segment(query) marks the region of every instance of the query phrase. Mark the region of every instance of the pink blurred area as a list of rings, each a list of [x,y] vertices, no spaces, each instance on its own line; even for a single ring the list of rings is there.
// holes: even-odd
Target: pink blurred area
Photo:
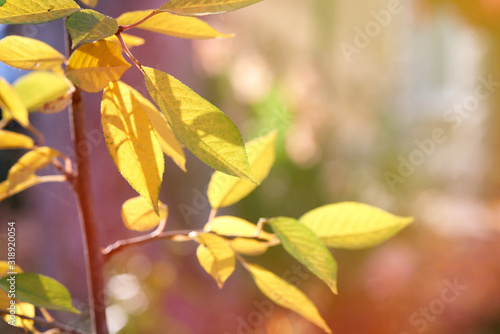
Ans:
[[[256,223],[260,217],[286,216],[297,217],[323,204],[345,201],[357,201],[376,206],[399,215],[416,217],[412,225],[390,241],[368,250],[332,250],[339,265],[339,295],[332,295],[327,287],[280,249],[273,248],[266,255],[251,259],[294,283],[311,298],[335,334],[500,334],[500,154],[500,85],[500,0],[439,0],[305,1],[266,0],[240,11],[202,18],[224,33],[236,33],[231,39],[190,41],[137,30],[132,33],[147,39],[146,45],[131,50],[143,64],[170,73],[227,113],[247,140],[278,128],[277,161],[267,180],[253,194],[235,206],[221,211]],[[135,247],[114,256],[106,267],[108,310],[111,333],[239,334],[322,333],[319,328],[290,311],[269,303],[240,265],[221,291],[196,261],[196,244],[157,242],[141,247]],[[84,311],[78,316],[55,312],[56,317],[83,329],[87,327],[85,275],[80,232],[73,194],[66,184],[39,185],[0,204],[0,234],[3,239],[7,221],[15,219],[18,230],[18,264],[26,271],[41,273],[56,278],[71,290],[76,306]],[[115,168],[103,140],[99,111],[101,94],[85,94],[90,158],[92,162],[93,187],[103,246],[138,234],[125,229],[119,216],[122,202],[137,195]],[[171,160],[167,160],[160,200],[169,206],[168,229],[195,229],[203,227],[210,210],[204,194],[212,171],[188,153],[187,173],[183,173]],[[72,157],[67,112],[50,115],[32,115],[31,122],[46,135],[47,144]],[[9,32],[42,39],[63,50],[63,24],[53,23],[30,29],[17,27]],[[115,18],[125,11],[157,8],[163,1],[109,1],[101,1],[96,9]],[[132,67],[122,79],[147,96],[141,73]],[[15,154],[2,161],[4,170],[16,160]],[[18,333],[2,323],[1,333]],[[478,99],[478,88],[488,96]],[[476,97],[478,104],[468,105]]]

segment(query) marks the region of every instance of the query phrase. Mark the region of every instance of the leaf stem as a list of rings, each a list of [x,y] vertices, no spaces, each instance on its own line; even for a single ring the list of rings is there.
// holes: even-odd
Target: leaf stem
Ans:
[[[119,31],[115,34],[116,35],[125,53],[129,58],[138,68],[142,73],[142,66],[140,62],[136,59],[128,48],[123,39]]]
[[[154,11],[142,19],[135,23],[128,25],[123,26],[119,26],[118,33],[131,29],[141,24],[147,20],[148,19],[162,12],[158,11],[154,10],[156,11]]]
[[[216,217],[218,210],[218,208],[212,208],[210,212],[206,226],[206,230],[211,231],[212,229],[212,222],[215,217]]]
[[[61,323],[57,321],[48,321],[40,317],[30,317],[23,315],[16,314],[16,316],[27,320],[30,320],[36,323],[50,328],[54,328],[59,329],[65,332],[73,334],[87,334],[87,333],[75,328],[73,328],[63,323]],[[2,309],[0,309],[0,314],[9,315],[11,314],[7,311]]]

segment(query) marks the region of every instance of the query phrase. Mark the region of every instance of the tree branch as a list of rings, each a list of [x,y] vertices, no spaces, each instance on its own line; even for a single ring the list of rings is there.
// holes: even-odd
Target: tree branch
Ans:
[[[194,240],[199,233],[209,233],[214,234],[226,239],[231,240],[238,238],[258,241],[266,244],[269,246],[274,246],[279,244],[279,239],[273,239],[271,240],[259,238],[258,236],[226,235],[215,233],[217,232],[198,229],[200,230],[184,230],[170,231],[157,234],[152,233],[128,239],[119,240],[103,249],[102,248],[102,253],[104,256],[106,261],[113,255],[118,252],[123,250],[128,247],[132,246],[136,246],[159,240],[188,241]]]
[[[28,320],[34,321],[36,323],[50,328],[54,328],[59,329],[65,332],[73,334],[88,334],[78,329],[73,328],[63,323],[57,322],[59,321],[54,321],[50,322],[40,317],[36,317],[32,318],[27,316],[16,314],[15,315],[15,316]],[[0,309],[0,314],[9,315],[10,315],[10,312]]]
[[[72,179],[72,184],[76,196],[84,247],[84,255],[86,263],[87,289],[88,289],[90,314],[94,333],[103,334],[108,334],[108,330],[106,320],[104,290],[103,267],[103,258],[101,252],[98,225],[95,218],[93,201],[90,160],[88,155],[86,133],[86,120],[84,107],[82,97],[82,92],[80,88],[76,88],[73,94],[72,102],[69,108],[70,125],[72,132],[75,147],[76,165],[76,177]],[[68,34],[68,52],[71,53],[70,42],[70,38]]]

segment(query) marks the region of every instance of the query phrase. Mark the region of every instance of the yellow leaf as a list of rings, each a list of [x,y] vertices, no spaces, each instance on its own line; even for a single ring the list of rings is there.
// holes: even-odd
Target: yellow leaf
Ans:
[[[4,130],[0,130],[0,149],[29,149],[33,148],[34,144],[33,139],[25,135],[18,133]]]
[[[257,230],[257,226],[241,218],[230,216],[217,216],[211,223],[211,230],[219,235],[236,236],[253,237]],[[242,238],[235,238],[235,239],[228,241],[235,252],[247,255],[261,255],[267,251],[268,247],[260,241]],[[262,231],[261,232],[258,237],[269,241],[276,239],[275,235]],[[206,229],[209,226],[205,226]]]
[[[67,18],[65,25],[69,34],[70,34],[73,48],[83,44],[100,40],[113,35],[118,31],[118,25],[115,19],[93,10],[89,9],[81,10],[73,14]]]
[[[257,286],[261,292],[278,305],[291,310],[299,314],[319,327],[328,333],[332,332],[321,316],[313,303],[309,299],[309,298],[293,285],[277,276],[273,273],[258,265],[247,263],[243,263],[244,267],[250,272]]]
[[[11,315],[2,315],[3,320],[11,324],[12,324],[16,327],[23,328],[33,333],[39,333],[34,327],[34,321],[25,319],[20,317],[16,317]],[[15,311],[14,311],[16,315],[21,315],[26,316],[31,318],[35,317],[35,307],[33,304],[17,301],[12,305],[14,305]],[[14,319],[10,318],[13,317]]]
[[[52,104],[66,96],[70,96],[74,89],[74,87],[70,81],[65,78],[67,77],[48,71],[34,71],[22,76],[13,83],[13,87],[30,112],[39,110],[43,111],[49,108]]]
[[[159,204],[159,216],[151,209],[151,206],[143,197],[139,196],[128,200],[122,205],[121,216],[126,228],[137,231],[147,231],[156,228],[160,224],[161,220],[166,219],[168,214],[168,207],[160,201]]]
[[[56,20],[67,16],[79,10],[80,8],[73,0],[53,0],[49,1],[45,0],[5,0],[0,2],[2,4],[0,7],[0,24],[37,24]]]
[[[136,27],[142,29],[158,33],[182,38],[195,39],[225,38],[234,36],[231,34],[225,34],[218,31],[205,22],[197,18],[181,16],[164,12],[155,15],[145,21]],[[139,21],[148,15],[151,14],[152,10],[144,10],[140,11],[135,11],[122,14],[117,20],[120,25],[129,25]]]
[[[200,264],[208,274],[212,276],[220,288],[222,288],[225,282],[233,272],[235,268],[235,256],[233,251],[225,239],[214,234],[208,233],[202,233],[197,236],[197,242],[200,244],[197,250],[197,256]]]
[[[82,3],[89,7],[94,8],[97,6],[98,2],[98,0],[80,0]]]
[[[238,202],[254,190],[257,186],[256,184],[225,174],[218,172],[214,172],[210,181],[207,192],[208,198],[212,207],[217,208],[226,207]],[[245,145],[253,175],[260,183],[268,176],[269,172],[275,161],[275,144],[277,133],[278,132],[274,131],[266,135],[255,139],[249,142]]]
[[[239,131],[234,124],[224,113],[194,92],[175,78],[161,71],[151,68],[143,67],[147,89],[153,99],[165,116],[176,136],[186,147],[202,161],[214,169],[236,176],[254,183],[258,183],[253,176]]]
[[[2,114],[4,119],[9,119],[13,118],[20,124],[25,127],[29,126],[28,110],[19,96],[10,84],[2,78],[0,76],[0,108],[2,108]]]
[[[76,85],[89,92],[98,92],[104,89],[108,83],[119,80],[125,71],[132,66],[122,57],[120,47],[111,41],[102,40],[97,42],[85,44],[81,46],[71,55],[67,69],[67,77]]]
[[[11,167],[8,173],[7,180],[11,189],[30,179],[34,175],[36,171],[44,168],[50,164],[57,157],[63,156],[59,151],[58,151],[49,147],[39,147],[26,153]]]
[[[330,252],[317,236],[308,228],[295,219],[283,217],[274,218],[268,221],[277,237],[279,238],[284,249],[297,260],[305,266],[319,278],[325,282],[333,293],[337,295],[337,264]]]
[[[236,10],[259,2],[262,0],[171,0],[159,8],[158,10],[170,12],[181,15],[201,15],[216,14]]]
[[[38,40],[26,37],[11,35],[0,40],[0,61],[8,65],[19,69],[30,70],[49,70],[60,69],[62,64],[65,62],[65,57],[56,50],[47,44]]]
[[[11,186],[9,180],[4,181],[0,183],[0,201],[1,201],[22,191],[38,184],[49,182],[65,182],[66,180],[65,176],[61,175],[55,175],[43,176],[39,177],[35,175],[31,175],[25,180],[18,184]]]
[[[145,112],[131,88],[122,82],[110,82],[104,91],[101,109],[103,130],[109,152],[115,164],[122,175],[141,196],[149,203],[156,213],[159,213],[158,202],[158,195],[164,170],[164,162],[162,150]]]
[[[303,215],[299,220],[319,237],[326,246],[334,248],[361,249],[377,245],[392,237],[404,228],[413,222],[413,218],[409,217],[399,217],[377,208],[365,204],[353,202],[343,202],[341,203],[327,205],[313,210]]]
[[[161,113],[150,101],[137,91],[130,87],[129,88],[131,92],[137,100],[141,107],[145,112],[155,132],[157,138],[163,151],[167,156],[171,157],[176,164],[186,173],[185,165],[186,161],[183,149],[163,115]]]
[[[145,44],[145,40],[142,38],[133,35],[122,33],[120,34],[126,45],[129,49],[138,46]],[[108,37],[104,40],[108,40],[120,45],[120,43],[116,35],[115,35]]]

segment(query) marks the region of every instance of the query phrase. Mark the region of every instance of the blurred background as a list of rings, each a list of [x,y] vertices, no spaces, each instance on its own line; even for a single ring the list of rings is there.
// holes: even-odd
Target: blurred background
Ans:
[[[205,18],[219,31],[237,34],[231,39],[189,41],[142,31],[130,31],[146,39],[146,45],[131,50],[143,64],[171,73],[228,114],[248,140],[278,128],[277,161],[265,183],[240,203],[221,212],[256,222],[261,217],[286,216],[297,217],[318,206],[341,201],[360,201],[400,215],[415,217],[415,223],[387,243],[364,251],[332,251],[339,264],[339,295],[333,297],[326,286],[306,271],[299,270],[295,261],[277,246],[254,260],[295,284],[311,298],[335,334],[500,334],[500,43],[500,0],[373,0],[369,1],[267,0],[242,10]],[[240,265],[221,291],[197,263],[194,243],[156,242],[117,254],[106,266],[108,315],[111,333],[241,334],[254,333],[321,333],[320,329],[292,312],[276,306],[268,310],[266,300]],[[70,289],[81,316],[54,312],[57,318],[83,329],[88,328],[84,265],[74,197],[66,184],[42,184],[0,203],[0,240],[4,249],[8,220],[17,221],[17,262],[25,271],[41,273],[56,278]],[[126,230],[120,220],[120,204],[136,194],[116,170],[102,137],[99,109],[101,94],[85,94],[95,199],[103,246],[138,234]],[[186,175],[168,159],[160,199],[170,207],[167,229],[194,229],[203,227],[210,210],[204,194],[212,171],[188,153]],[[46,135],[46,143],[73,157],[66,111],[52,115],[33,114],[29,120]],[[40,25],[1,27],[2,34],[17,34],[44,40],[64,52],[64,35],[62,21]],[[164,1],[143,0],[139,2],[101,1],[96,9],[115,18],[125,11],[160,7]],[[0,151],[0,181],[23,152]],[[132,67],[122,79],[146,95],[141,74]],[[1,66],[0,74],[11,82],[23,72]],[[20,333],[2,322],[0,333]],[[22,131],[13,124],[8,129]]]

